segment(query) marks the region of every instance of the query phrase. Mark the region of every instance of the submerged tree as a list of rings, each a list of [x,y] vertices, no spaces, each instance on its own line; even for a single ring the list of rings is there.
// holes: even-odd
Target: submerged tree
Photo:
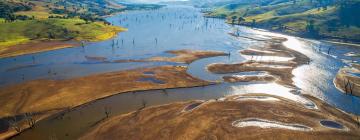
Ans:
[[[237,16],[232,16],[231,19],[231,23],[234,24],[235,24],[235,22],[237,18]]]
[[[254,19],[252,19],[252,27],[255,27],[256,23],[256,20]]]
[[[13,118],[8,121],[9,125],[17,132],[20,133],[22,131],[21,128],[18,123],[16,116],[13,117]]]
[[[240,23],[246,20],[242,17],[239,17],[238,20],[238,24],[242,24]]]
[[[33,114],[29,113],[25,113],[25,115],[24,116],[28,124],[29,128],[33,128],[35,125],[36,121],[33,117]]]
[[[307,33],[309,36],[316,37],[320,34],[319,33],[318,29],[315,28],[315,21],[311,19],[307,21],[306,28]]]
[[[109,107],[104,107],[104,112],[107,119],[109,117],[111,113],[111,108]]]

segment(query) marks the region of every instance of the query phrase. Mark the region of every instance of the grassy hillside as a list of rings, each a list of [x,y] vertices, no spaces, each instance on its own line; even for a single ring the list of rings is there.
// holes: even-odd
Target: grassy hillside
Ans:
[[[122,28],[113,26],[107,25],[101,22],[95,22],[87,23],[81,19],[55,19],[37,20],[30,20],[18,21],[9,23],[0,23],[0,46],[9,46],[28,42],[32,40],[72,40],[70,39],[78,40],[97,41],[109,39],[113,36],[118,32],[123,30]]]
[[[211,17],[227,18],[227,23],[235,24],[239,24],[264,28],[296,35],[317,38],[325,38],[345,41],[360,42],[360,20],[357,16],[360,12],[360,0],[349,0],[345,1],[331,0],[277,0],[269,1],[265,0],[260,2],[240,1],[241,2],[234,2],[223,5],[206,14]]]
[[[28,43],[41,40],[77,40],[96,41],[105,40],[113,37],[116,33],[124,30],[123,28],[112,26],[100,17],[102,13],[107,13],[108,9],[101,11],[99,6],[101,0],[97,0],[88,5],[85,1],[91,2],[87,0],[74,1],[70,0],[65,2],[58,0],[31,0],[27,1],[21,0],[7,0],[3,1],[0,1],[0,44],[1,50],[6,50],[3,48],[19,44]],[[85,2],[81,5],[75,5],[81,1]],[[115,5],[113,4],[109,6],[115,7]],[[107,7],[107,4],[103,5]]]
[[[161,5],[120,4],[110,0],[0,0],[0,46],[0,50],[4,50],[5,47],[42,40],[72,40],[99,41],[108,39],[114,36],[119,32],[125,30],[122,28],[113,26],[104,20],[103,16],[126,10],[151,9],[161,8]]]

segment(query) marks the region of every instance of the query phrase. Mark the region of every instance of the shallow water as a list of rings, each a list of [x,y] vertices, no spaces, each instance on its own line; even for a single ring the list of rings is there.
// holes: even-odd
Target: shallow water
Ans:
[[[263,42],[250,39],[234,37],[228,34],[237,29],[241,35],[253,38],[266,38],[270,35],[283,36],[276,34],[244,27],[226,25],[224,20],[203,18],[198,9],[185,6],[169,6],[160,10],[148,11],[132,11],[110,17],[106,19],[116,25],[120,25],[129,28],[127,32],[120,33],[118,37],[107,41],[92,43],[87,43],[85,47],[70,48],[10,58],[0,59],[0,85],[4,86],[36,79],[65,79],[93,74],[144,67],[151,67],[165,65],[179,65],[175,63],[159,62],[151,62],[113,63],[114,60],[133,59],[143,59],[155,56],[173,56],[164,51],[183,49],[207,50],[221,51],[232,54],[228,56],[222,56],[202,59],[189,64],[188,73],[196,77],[206,80],[222,80],[222,76],[235,74],[212,74],[206,70],[206,65],[214,63],[238,63],[246,59],[237,52]],[[349,52],[358,52],[357,48],[345,46],[338,46],[317,41],[285,36],[290,40],[284,43],[288,47],[294,49],[306,55],[312,59],[311,65],[303,65],[293,71],[295,84],[300,89],[293,89],[276,84],[259,82],[251,83],[226,83],[203,87],[162,90],[156,90],[141,92],[130,92],[117,95],[87,104],[67,113],[63,119],[50,118],[40,122],[34,129],[25,132],[14,139],[48,139],[55,136],[59,139],[74,139],[78,137],[94,124],[105,116],[103,107],[111,107],[111,115],[126,113],[141,108],[145,101],[146,106],[157,105],[180,101],[187,101],[196,99],[205,100],[219,98],[228,95],[251,93],[265,93],[282,97],[299,102],[309,109],[316,109],[316,105],[300,95],[304,93],[311,94],[347,112],[360,113],[360,99],[340,93],[334,86],[332,82],[339,68],[349,65],[342,60],[352,60],[347,56],[343,55]],[[330,46],[333,50],[330,55],[324,54]],[[296,90],[297,95],[290,92]],[[271,60],[278,60],[273,56]],[[33,55],[36,61],[31,60]],[[150,75],[153,73],[144,73]]]

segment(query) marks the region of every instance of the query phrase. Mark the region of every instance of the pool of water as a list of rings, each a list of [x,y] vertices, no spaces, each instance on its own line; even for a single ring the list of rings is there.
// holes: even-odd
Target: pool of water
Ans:
[[[146,78],[141,78],[136,81],[145,82],[150,82],[158,84],[163,84],[167,83],[163,81],[155,78],[153,77],[144,77]]]
[[[301,103],[309,109],[316,109],[316,105],[307,99],[302,97],[301,94],[310,94],[321,99],[334,106],[348,112],[360,113],[360,99],[340,93],[334,86],[332,82],[338,70],[342,67],[350,65],[345,60],[357,59],[343,55],[349,52],[357,52],[358,48],[346,46],[339,46],[312,40],[304,39],[267,32],[263,30],[252,29],[247,27],[227,25],[223,19],[204,18],[198,9],[187,6],[167,6],[166,8],[150,11],[133,11],[123,13],[107,18],[110,23],[128,28],[128,32],[123,32],[111,40],[86,44],[84,48],[80,47],[70,48],[8,58],[0,59],[0,85],[4,86],[37,79],[65,79],[101,73],[144,67],[151,67],[165,65],[180,65],[175,63],[161,62],[145,62],[115,63],[114,60],[141,59],[157,56],[173,56],[164,51],[184,49],[222,51],[231,54],[227,56],[222,56],[202,59],[189,64],[187,72],[195,77],[213,81],[222,80],[222,76],[235,74],[212,74],[206,70],[206,65],[214,63],[238,63],[246,60],[238,51],[263,42],[250,39],[231,36],[229,32],[237,31],[243,36],[254,38],[268,38],[269,35],[285,37],[289,39],[284,45],[300,52],[311,58],[312,62],[308,65],[301,66],[293,71],[296,89],[282,86],[275,83],[265,83],[261,82],[249,83],[225,83],[203,87],[145,91],[124,93],[90,103],[74,109],[66,114],[63,119],[50,118],[40,122],[34,129],[25,132],[14,139],[48,139],[55,136],[59,139],[76,139],[98,121],[104,118],[104,107],[111,107],[111,115],[123,114],[141,108],[144,103],[148,106],[165,104],[180,101],[217,99],[229,95],[252,93],[265,93],[283,97]],[[326,54],[329,47],[333,48],[330,55]],[[277,60],[274,56],[266,59]],[[260,74],[258,73],[237,73],[241,74]],[[151,76],[153,73],[144,73]],[[112,41],[119,42],[114,45]]]
[[[338,129],[344,129],[344,126],[341,124],[333,121],[327,120],[324,120],[320,121],[320,123],[321,125],[329,128]]]

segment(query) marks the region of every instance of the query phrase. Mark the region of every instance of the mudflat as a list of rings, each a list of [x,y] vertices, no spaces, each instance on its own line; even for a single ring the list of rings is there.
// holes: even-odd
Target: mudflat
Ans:
[[[274,81],[280,84],[290,86],[294,86],[292,79],[293,77],[292,70],[301,65],[309,63],[310,59],[305,55],[301,53],[286,47],[281,43],[287,40],[286,38],[272,37],[272,39],[266,41],[265,46],[256,46],[239,52],[250,59],[240,63],[232,64],[224,64],[218,63],[209,65],[207,68],[210,72],[220,74],[230,73],[247,72],[264,72],[268,74],[264,75],[244,75],[238,76],[239,75],[230,76],[226,76],[222,78],[227,82],[241,82],[260,81],[264,81],[269,82]],[[262,59],[264,57],[274,57],[275,60]],[[278,56],[280,60],[276,60],[276,59]]]
[[[2,48],[1,50],[0,48],[0,58],[12,57],[21,55],[30,54],[48,51],[66,48],[78,46],[81,44],[77,42],[55,41],[37,41],[39,42],[35,42],[29,43],[16,45]]]
[[[80,139],[84,140],[93,139],[141,139],[145,140],[158,139],[257,139],[291,139],[295,138],[308,139],[322,139],[326,140],[333,139],[360,139],[360,131],[357,123],[351,115],[342,112],[318,99],[308,95],[304,95],[317,105],[318,109],[307,109],[301,104],[277,96],[255,93],[254,94],[238,95],[227,97],[223,99],[204,101],[194,101],[173,103],[166,105],[151,107],[125,114],[113,117],[96,126],[82,137]],[[257,97],[262,98],[270,98],[275,100],[253,100]],[[337,128],[322,123],[320,122],[330,122],[330,124],[336,124]]]
[[[115,60],[114,62],[122,63],[127,62],[169,62],[184,63],[189,64],[199,59],[211,57],[220,56],[225,56],[229,54],[223,52],[217,51],[212,51],[194,50],[189,50],[185,49],[183,50],[175,50],[167,51],[166,53],[172,54],[176,56],[168,57],[162,57],[162,56],[147,58],[149,59],[135,60],[131,59],[127,60]]]
[[[29,112],[38,112],[62,108],[70,108],[98,99],[120,93],[131,91],[135,91],[155,89],[175,88],[186,87],[201,86],[211,84],[210,82],[204,81],[193,77],[186,73],[186,67],[180,66],[160,66],[162,67],[146,68],[142,68],[131,70],[106,73],[93,75],[82,77],[63,80],[47,80],[49,79],[35,80],[14,85],[7,86],[0,89],[0,104],[1,108],[0,113],[0,117],[12,116]],[[150,75],[146,73],[153,73]],[[151,79],[149,80],[142,80],[144,79]]]

